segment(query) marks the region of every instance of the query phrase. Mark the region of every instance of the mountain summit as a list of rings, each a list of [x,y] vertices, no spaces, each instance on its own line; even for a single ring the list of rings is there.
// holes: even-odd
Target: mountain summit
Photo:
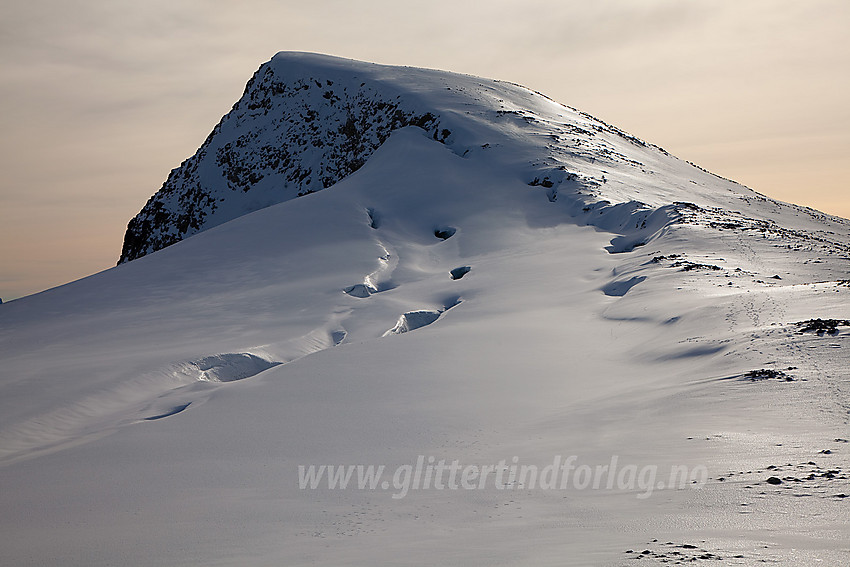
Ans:
[[[566,202],[579,217],[586,207],[596,214],[581,221],[616,229],[622,219],[598,219],[598,209],[622,204],[632,212],[647,212],[638,222],[643,223],[652,211],[667,207],[658,218],[675,216],[676,202],[696,203],[700,206],[726,206],[737,198],[755,198],[751,190],[708,174],[667,154],[662,150],[578,110],[556,103],[535,91],[510,83],[439,71],[379,65],[314,54],[281,52],[259,68],[230,112],[222,118],[196,153],[171,172],[165,183],[128,225],[119,264],[137,258],[257,209],[329,188],[360,168],[394,131],[413,125],[457,155],[470,160],[496,160],[521,173],[528,185],[541,186],[550,200]]]
[[[375,65],[316,55],[281,53],[263,65],[196,155],[177,168],[129,227],[120,265],[70,284],[0,305],[0,565],[602,565],[687,563],[847,565],[847,496],[850,492],[847,372],[850,362],[850,221],[773,200],[702,170],[614,127],[517,85],[436,71]]]

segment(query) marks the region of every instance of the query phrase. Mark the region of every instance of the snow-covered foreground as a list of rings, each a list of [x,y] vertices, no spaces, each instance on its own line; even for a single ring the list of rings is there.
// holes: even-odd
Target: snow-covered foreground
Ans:
[[[545,136],[471,120],[452,145],[413,125],[397,129],[359,169],[330,188],[238,217],[153,254],[74,283],[0,306],[0,563],[7,565],[623,565],[688,561],[727,565],[850,563],[848,379],[848,235],[847,222],[767,199],[617,134],[603,144],[645,168],[583,157],[569,165],[583,176],[548,181],[535,157]],[[308,482],[325,465],[385,467],[372,487],[359,488],[356,467],[347,488],[329,488],[327,476]],[[509,100],[540,113],[522,123],[537,128],[554,102]],[[818,318],[836,320],[820,334],[798,323]],[[671,469],[682,473],[671,490]]]

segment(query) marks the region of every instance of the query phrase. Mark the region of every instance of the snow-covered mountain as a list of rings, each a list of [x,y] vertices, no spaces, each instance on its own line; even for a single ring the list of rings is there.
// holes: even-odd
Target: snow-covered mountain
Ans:
[[[518,85],[437,71],[376,65],[311,54],[279,53],[256,73],[239,102],[129,225],[119,267],[0,307],[0,563],[13,565],[205,565],[398,564],[606,565],[670,563],[811,565],[848,563],[848,450],[850,222],[801,207],[780,203],[700,169],[605,123]],[[352,467],[348,488],[328,486],[329,465]],[[358,476],[371,465],[385,472],[358,488]],[[673,466],[688,482],[673,482]]]
[[[627,217],[640,210],[639,223],[657,211],[650,233],[686,208],[719,206],[736,211],[757,195],[737,184],[725,183],[693,166],[688,167],[662,150],[586,114],[554,102],[540,94],[515,84],[430,70],[393,67],[304,53],[281,53],[260,67],[247,85],[243,96],[215,127],[197,153],[171,172],[164,184],[128,226],[119,263],[126,262],[253,211],[330,187],[360,168],[394,131],[414,125],[459,156],[472,159],[483,152],[525,176],[529,185],[542,185],[549,199],[567,201],[574,216],[587,207],[583,221],[607,229],[628,227]],[[612,218],[598,218],[602,208],[623,204]]]

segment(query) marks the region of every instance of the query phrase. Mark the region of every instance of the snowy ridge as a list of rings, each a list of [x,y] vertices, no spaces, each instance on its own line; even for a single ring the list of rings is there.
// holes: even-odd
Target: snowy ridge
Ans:
[[[550,201],[559,201],[568,215],[608,231],[629,233],[612,244],[612,251],[625,251],[675,220],[746,211],[751,199],[773,204],[776,211],[785,206],[669,155],[665,151],[604,122],[518,85],[445,72],[384,66],[312,54],[281,52],[257,71],[231,112],[224,116],[195,155],[171,172],[166,182],[128,226],[119,263],[134,259],[254,210],[330,187],[360,168],[393,131],[413,124],[466,159],[498,160],[524,172],[528,185],[541,187]],[[824,215],[796,206],[796,213],[827,219]],[[759,217],[756,222],[775,223],[775,219]],[[697,215],[702,208],[714,212]]]
[[[584,205],[606,199],[614,203],[635,198],[632,189],[614,174],[610,188],[602,192],[597,188],[608,181],[605,166],[627,165],[636,169],[630,175],[651,175],[642,162],[627,156],[635,145],[654,159],[667,159],[667,153],[600,121],[516,85],[443,72],[382,66],[316,55],[281,52],[255,72],[242,97],[213,130],[196,154],[172,171],[163,186],[128,225],[120,262],[131,260],[254,210],[327,188],[360,168],[393,131],[411,125],[425,129],[429,135],[465,156],[482,149],[501,155],[507,146],[512,154],[500,156],[528,170],[529,184],[543,184],[550,199],[567,199]],[[646,197],[650,207],[659,204]]]

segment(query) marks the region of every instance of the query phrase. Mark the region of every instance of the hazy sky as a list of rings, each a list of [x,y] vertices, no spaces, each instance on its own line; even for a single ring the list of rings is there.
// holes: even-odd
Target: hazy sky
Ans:
[[[444,69],[517,82],[590,113],[675,154],[768,195],[850,218],[850,3],[845,0],[583,0],[448,1],[218,0],[0,0],[0,298],[6,300],[43,290],[111,267],[118,260],[125,226],[180,162],[194,153],[221,116],[229,110],[258,66],[280,50],[312,51],[377,62]]]

